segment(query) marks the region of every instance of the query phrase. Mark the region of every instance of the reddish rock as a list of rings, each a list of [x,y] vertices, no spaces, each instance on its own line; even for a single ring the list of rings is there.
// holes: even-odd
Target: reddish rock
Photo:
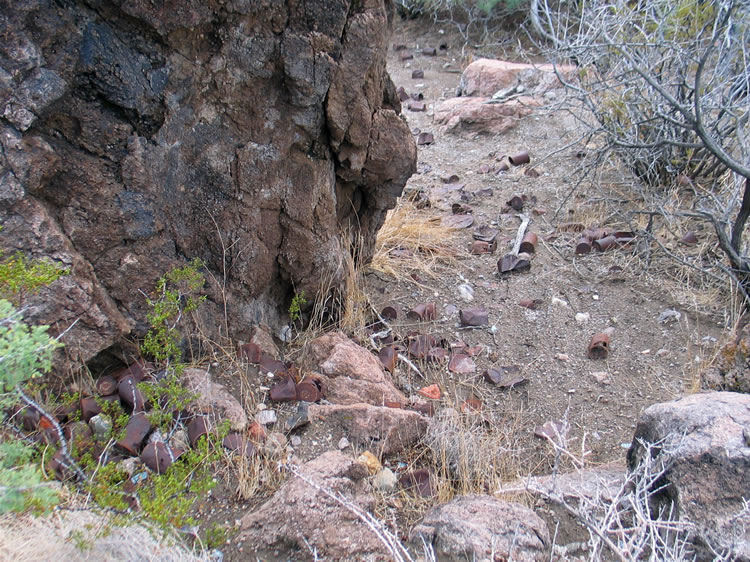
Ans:
[[[456,353],[452,355],[448,368],[451,371],[460,374],[470,374],[476,372],[476,365],[469,355],[461,353]]]
[[[478,59],[469,64],[462,74],[459,85],[460,95],[490,97],[499,91],[520,83],[528,90],[533,91],[535,95],[542,94],[550,89],[562,87],[555,73],[555,68],[550,64],[535,65],[490,59]],[[564,66],[558,65],[556,70],[564,76],[569,76],[576,71],[573,65]]]
[[[344,431],[348,440],[368,449],[373,443],[385,455],[399,452],[415,444],[425,433],[428,421],[418,413],[410,410],[377,406],[367,404],[339,405],[324,405],[310,404],[308,411],[310,422],[314,424],[327,424],[329,427]]]
[[[193,393],[197,396],[195,401],[188,406],[188,411],[195,415],[206,415],[213,421],[219,423],[224,420],[228,420],[233,431],[244,431],[248,423],[247,417],[241,404],[223,385],[213,382],[209,373],[201,369],[193,368],[184,369],[182,381],[188,391]]]
[[[406,397],[398,391],[384,371],[379,359],[367,350],[356,344],[340,332],[326,334],[312,341],[308,348],[309,354],[306,360],[309,370],[319,374],[328,400],[337,404],[354,404],[362,402],[379,405],[385,400],[406,403]]]
[[[425,397],[430,399],[437,400],[441,398],[441,392],[439,387],[437,384],[433,384],[426,387],[421,388],[418,392],[418,394]]]
[[[443,126],[444,131],[452,133],[466,132],[472,134],[502,134],[517,126],[520,118],[528,115],[532,112],[531,108],[540,105],[533,98],[525,97],[499,104],[487,104],[488,98],[455,97],[444,101],[435,107],[435,122]]]
[[[365,522],[339,501],[319,491],[320,487],[331,492],[365,512],[371,512],[375,504],[368,477],[368,468],[340,451],[329,451],[297,468],[304,479],[292,474],[273,496],[257,509],[242,518],[238,540],[244,544],[247,551],[260,552],[276,549],[286,552],[291,544],[299,552],[310,552],[311,547],[322,560],[390,560],[391,557],[383,544]]]

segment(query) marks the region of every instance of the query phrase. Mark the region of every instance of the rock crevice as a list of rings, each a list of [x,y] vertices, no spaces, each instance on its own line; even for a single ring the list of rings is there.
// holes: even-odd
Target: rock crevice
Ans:
[[[133,330],[143,333],[148,303],[138,289],[148,292],[167,270],[199,257],[218,280],[226,277],[226,288],[213,287],[203,314],[209,330],[228,303],[231,336],[240,336],[255,323],[276,324],[292,289],[314,296],[325,273],[337,282],[337,266],[352,243],[342,233],[357,229],[362,241],[356,256],[368,260],[379,227],[415,168],[417,151],[384,66],[393,7],[384,0],[251,4],[243,2],[166,2],[156,5],[145,0],[56,3],[25,1],[2,4],[0,60],[0,221],[3,225],[0,247],[73,265],[72,273],[35,297],[31,322],[47,323],[62,332],[73,318],[82,318],[65,337],[69,346],[75,342],[74,359],[86,362]],[[72,286],[77,287],[77,298],[68,298]]]

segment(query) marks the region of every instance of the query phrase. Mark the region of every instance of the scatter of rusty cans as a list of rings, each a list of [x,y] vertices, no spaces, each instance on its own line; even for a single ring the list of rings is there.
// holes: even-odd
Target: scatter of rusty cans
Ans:
[[[95,384],[97,392],[102,396],[109,396],[117,393],[117,382],[113,376],[105,375],[98,378]]]
[[[301,401],[310,402],[318,402],[323,396],[323,388],[321,380],[316,377],[310,376],[306,376],[296,387],[297,399]]]
[[[421,321],[428,321],[435,320],[436,316],[436,305],[433,301],[428,303],[421,303],[417,305],[408,312],[407,317],[411,319],[415,319]]]
[[[158,474],[162,474],[182,455],[183,451],[178,448],[174,448],[161,441],[156,441],[145,446],[140,456],[141,459],[147,467]]]
[[[512,156],[509,156],[509,161],[511,165],[515,166],[519,166],[530,162],[530,157],[527,151],[522,151]]]
[[[127,375],[119,379],[118,384],[118,394],[123,404],[125,405],[135,413],[145,411],[146,402],[145,398],[140,390],[137,386],[137,379],[132,375]]]
[[[538,241],[538,237],[535,233],[531,232],[527,232],[523,238],[519,249],[521,253],[522,252],[530,254],[535,253],[536,248]]]
[[[192,447],[196,447],[200,438],[209,434],[209,424],[204,416],[196,416],[188,423],[187,428],[188,438]]]
[[[602,332],[594,335],[591,340],[588,347],[588,356],[592,359],[600,360],[606,358],[609,352],[610,338],[608,334]]]
[[[386,346],[381,349],[378,353],[378,357],[381,363],[385,369],[391,373],[393,373],[395,369],[397,360],[397,354],[392,346]]]
[[[151,425],[144,412],[139,412],[132,415],[125,429],[126,434],[124,438],[118,441],[117,445],[134,455],[137,455],[146,437],[151,431]]]
[[[285,376],[281,381],[273,385],[270,390],[270,400],[276,402],[285,402],[297,400],[296,384],[293,378],[289,376]]]

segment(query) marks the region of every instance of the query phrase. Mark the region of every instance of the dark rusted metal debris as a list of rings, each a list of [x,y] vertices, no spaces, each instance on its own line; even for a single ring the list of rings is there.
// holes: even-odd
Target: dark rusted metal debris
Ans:
[[[498,261],[498,269],[501,274],[508,274],[514,272],[526,272],[530,270],[530,261],[513,254],[507,254]]]
[[[412,72],[412,76],[411,74],[412,79],[420,79],[424,78],[424,70],[420,69],[414,69]]]
[[[497,245],[496,241],[488,242],[481,240],[475,240],[472,244],[470,248],[470,252],[472,255],[476,255],[491,254],[495,252]]]
[[[399,57],[401,61],[411,60],[414,58],[413,54],[409,51],[405,50],[401,50],[403,51],[400,51]]]
[[[605,251],[613,249],[617,246],[617,238],[613,235],[609,235],[605,237],[594,241],[592,246],[599,251]]]
[[[433,47],[429,48],[426,48],[422,49],[422,54],[426,56],[436,56],[437,52],[437,49]]]
[[[434,143],[434,135],[429,132],[421,132],[418,136],[417,141],[417,145],[428,145]]]
[[[436,347],[437,341],[435,337],[431,335],[424,335],[418,334],[409,338],[408,351],[409,354],[416,359],[423,359],[432,348]]]
[[[442,363],[448,358],[448,354],[447,350],[441,347],[433,347],[426,353],[425,360],[429,362]]]
[[[523,238],[521,244],[519,248],[521,253],[522,252],[530,254],[535,253],[536,246],[538,242],[538,237],[535,233],[531,232],[527,232]]]
[[[249,458],[253,457],[256,454],[257,450],[253,443],[238,433],[230,433],[223,439],[222,443],[223,447],[231,452],[242,455]]]
[[[400,51],[406,50],[407,48],[408,47],[404,44],[394,44],[393,46],[393,50],[397,52]]]
[[[279,374],[283,374],[287,372],[289,367],[282,361],[278,360],[271,356],[264,353],[261,357],[260,363],[259,363],[261,372],[266,373]]]
[[[694,245],[698,243],[698,240],[696,234],[692,231],[688,231],[681,239],[681,243],[685,245]]]
[[[503,162],[501,162],[498,166],[495,173],[497,175],[501,173],[507,172],[510,168],[507,163]]]
[[[410,100],[407,104],[407,109],[414,112],[422,112],[426,111],[426,104],[422,101]]]
[[[484,308],[478,307],[464,309],[459,311],[459,318],[462,326],[484,326],[488,324],[488,313]]]
[[[432,475],[428,469],[418,469],[418,470],[407,472],[401,475],[398,480],[400,486],[406,489],[415,491],[419,495],[422,497],[429,497],[433,496],[435,492]]]
[[[394,306],[388,305],[383,307],[380,314],[383,319],[392,321],[398,319],[398,309]]]
[[[451,210],[454,215],[461,214],[469,214],[473,212],[471,208],[464,205],[462,205],[458,203],[453,203],[451,207]]]
[[[290,376],[286,376],[280,381],[273,385],[270,390],[270,400],[276,402],[285,402],[297,400],[296,385],[294,379]]]
[[[455,215],[446,216],[441,219],[441,226],[448,228],[460,229],[467,228],[473,225],[474,221],[474,218],[472,214],[453,214]]]
[[[141,459],[147,467],[158,474],[162,474],[182,455],[183,451],[178,448],[173,448],[161,441],[147,444],[144,448],[140,456]]]
[[[321,380],[316,377],[307,375],[296,387],[297,399],[306,402],[318,402],[323,396],[323,388]]]
[[[435,320],[437,313],[436,305],[433,301],[428,303],[420,303],[410,310],[407,314],[407,318],[423,321],[428,321]]]
[[[119,380],[128,375],[133,376],[137,384],[151,377],[151,373],[154,371],[155,367],[152,363],[142,360],[137,360],[132,364],[115,372],[112,376],[119,381]]]
[[[498,230],[494,228],[485,225],[475,229],[472,235],[474,239],[482,241],[491,242],[495,240],[498,234]]]
[[[378,357],[381,363],[385,369],[391,373],[393,373],[395,369],[397,361],[397,354],[392,346],[388,346],[382,348],[378,353]]]
[[[523,299],[518,302],[519,306],[533,310],[536,310],[543,301],[540,299]]]
[[[203,436],[209,433],[208,423],[204,416],[197,416],[190,421],[190,422],[187,426],[188,439],[192,447],[196,447],[199,439]]]
[[[410,98],[409,94],[408,94],[403,86],[402,86],[397,89],[397,94],[398,96],[400,101],[403,102],[409,100]]]
[[[102,411],[101,407],[95,398],[89,397],[84,397],[80,399],[80,406],[82,419],[87,422],[93,417],[98,414]]]
[[[520,386],[528,383],[529,379],[520,375],[520,369],[516,366],[506,366],[508,367],[490,368],[484,371],[482,375],[485,380],[495,385],[501,389],[511,389],[516,386]]]
[[[524,171],[524,175],[528,177],[535,178],[536,178],[540,176],[540,174],[536,169],[532,168],[526,168]]]
[[[245,358],[249,363],[258,365],[260,363],[263,355],[263,350],[256,344],[251,342],[241,345],[239,348],[239,354],[240,358]]]
[[[102,396],[109,396],[117,393],[117,382],[113,376],[107,375],[98,378],[96,382],[96,388],[98,393]]]
[[[479,168],[479,173],[484,174],[485,174],[489,173],[492,169],[489,165],[485,164],[481,164]]]
[[[411,405],[411,409],[418,412],[431,417],[435,414],[435,406],[433,402],[424,400]]]
[[[118,441],[117,445],[134,455],[137,455],[145,438],[151,431],[151,425],[144,412],[139,412],[132,415],[125,429],[126,434],[124,438]]]
[[[595,334],[592,338],[588,348],[588,356],[592,359],[605,359],[608,354],[610,342],[610,336],[603,332]]]
[[[511,165],[515,166],[519,166],[530,162],[530,157],[527,151],[522,151],[508,158]]]
[[[310,423],[308,407],[308,403],[303,401],[298,404],[297,411],[285,420],[285,427],[288,432]]]
[[[146,402],[142,392],[138,389],[136,380],[133,375],[128,375],[119,379],[118,386],[118,394],[123,404],[124,404],[135,413],[145,411]]]
[[[524,206],[524,200],[522,196],[518,195],[514,195],[510,200],[505,203],[514,210],[518,212],[522,211]]]
[[[587,254],[591,252],[591,240],[586,237],[582,237],[578,239],[576,244],[575,253],[579,255]]]
[[[448,174],[450,175],[445,175],[440,178],[443,184],[453,184],[457,185],[460,180],[459,176],[455,174]],[[463,185],[460,185],[459,188],[463,188]]]

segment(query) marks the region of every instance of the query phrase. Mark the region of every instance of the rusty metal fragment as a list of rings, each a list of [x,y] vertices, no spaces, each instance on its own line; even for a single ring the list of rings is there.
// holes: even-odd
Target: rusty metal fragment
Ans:
[[[530,157],[527,151],[522,151],[508,158],[511,165],[515,166],[519,166],[530,162]]]
[[[423,321],[430,321],[435,319],[437,315],[436,310],[436,306],[434,302],[427,303],[420,303],[410,310],[407,314],[407,318]]]
[[[285,402],[297,400],[296,385],[294,379],[290,376],[286,376],[280,381],[273,385],[270,390],[270,400],[276,402]]]
[[[385,369],[391,373],[393,373],[395,369],[397,361],[397,354],[393,346],[388,346],[382,348],[378,353],[378,357],[381,363]]]
[[[146,403],[145,398],[140,390],[137,386],[137,381],[133,375],[127,375],[119,379],[118,386],[118,394],[123,404],[127,406],[134,413],[145,411]]]
[[[484,326],[488,324],[488,313],[484,308],[478,307],[459,310],[459,318],[462,326]]]
[[[592,359],[606,359],[609,350],[610,338],[608,334],[602,332],[594,335],[592,338],[588,348],[588,356]]]
[[[117,393],[117,382],[113,376],[105,375],[98,378],[95,384],[97,392],[102,396],[109,396]]]
[[[163,474],[183,453],[182,449],[169,447],[169,445],[161,441],[156,441],[145,446],[140,456],[141,459],[147,467],[158,474]]]
[[[420,497],[430,497],[434,495],[435,491],[432,475],[428,469],[418,469],[418,470],[407,472],[401,475],[398,480],[400,486],[406,489],[415,491]]]
[[[519,248],[521,253],[522,252],[530,254],[535,253],[536,246],[538,242],[538,237],[535,233],[531,232],[527,232],[523,238],[521,244]]]
[[[513,254],[507,254],[498,261],[498,269],[501,274],[507,274],[515,272],[525,272],[530,270],[530,261]]]
[[[209,433],[209,429],[207,421],[204,416],[197,416],[190,421],[190,422],[187,426],[188,439],[192,447],[196,447],[199,439]]]
[[[470,374],[476,372],[476,365],[473,360],[469,355],[461,353],[456,353],[452,355],[448,368],[452,372],[459,374]]]
[[[414,69],[412,72],[412,76],[411,74],[412,79],[420,79],[424,78],[424,70],[420,69]]]
[[[126,433],[125,437],[116,444],[121,447],[133,455],[137,455],[145,438],[151,431],[151,425],[144,412],[139,412],[132,415],[125,429]]]
[[[318,402],[323,396],[323,389],[321,381],[316,377],[310,376],[306,376],[305,379],[298,383],[296,387],[297,399],[301,401],[310,402]]]

